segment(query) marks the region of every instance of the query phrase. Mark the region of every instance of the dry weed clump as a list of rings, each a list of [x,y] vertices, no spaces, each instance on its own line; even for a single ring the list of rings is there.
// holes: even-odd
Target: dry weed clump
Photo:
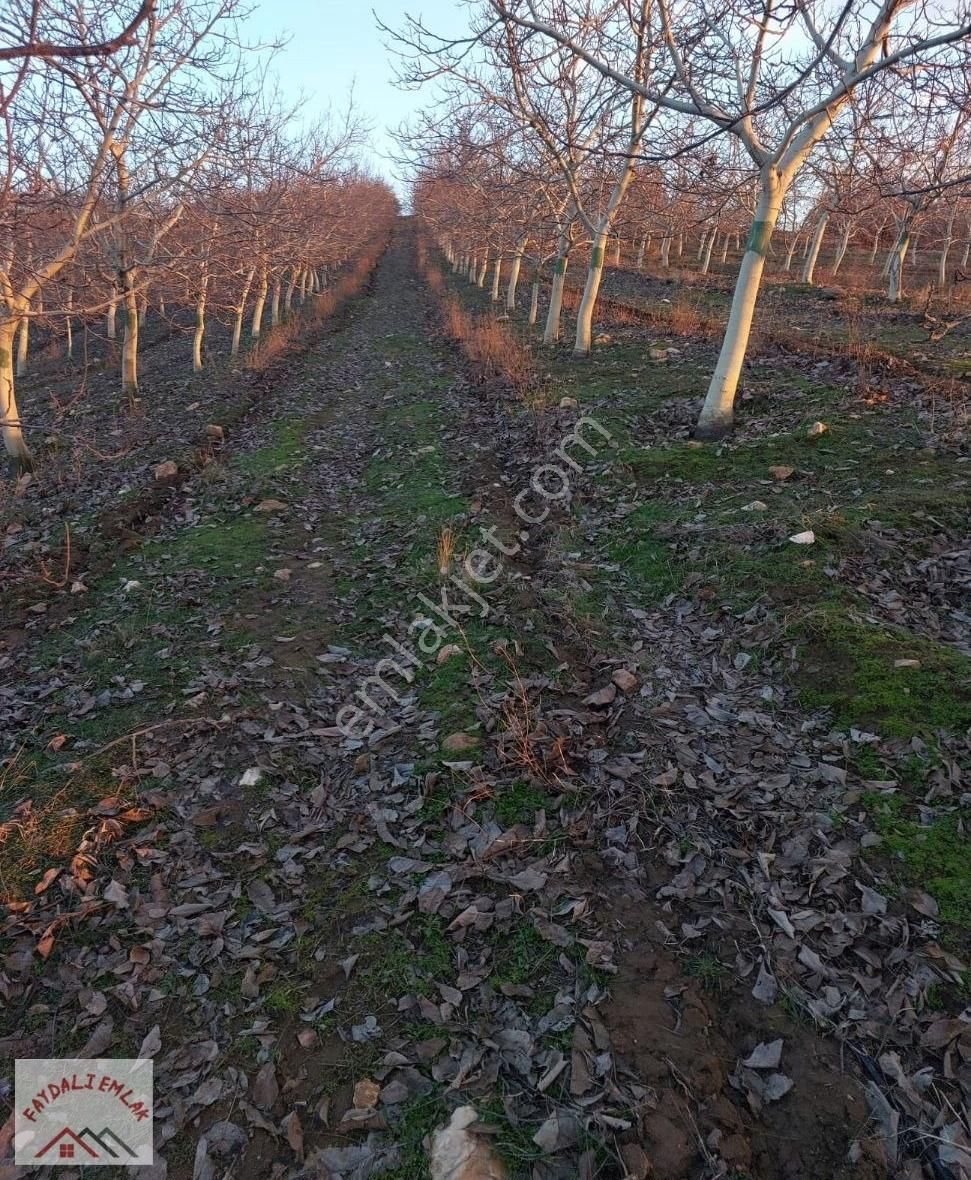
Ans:
[[[244,364],[247,369],[258,372],[264,371],[280,358],[298,346],[306,330],[312,325],[319,325],[333,316],[345,303],[363,290],[384,251],[386,243],[382,241],[358,256],[351,267],[340,275],[335,284],[316,295],[310,296],[304,307],[296,314],[278,324],[265,333],[247,355]]]
[[[499,381],[510,386],[525,398],[532,395],[539,383],[530,348],[521,341],[510,325],[496,319],[491,313],[478,314],[465,308],[456,295],[448,293],[443,273],[429,258],[427,246],[420,241],[418,248],[419,269],[430,289],[438,298],[443,329],[446,335],[456,343],[469,361],[478,379],[483,382]]]

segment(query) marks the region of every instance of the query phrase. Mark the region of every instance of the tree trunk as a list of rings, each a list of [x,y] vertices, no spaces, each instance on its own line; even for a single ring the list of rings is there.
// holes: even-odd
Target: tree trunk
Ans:
[[[561,248],[555,261],[551,287],[550,301],[547,314],[543,340],[544,344],[552,344],[560,338],[560,323],[564,285],[568,261],[568,253],[561,241]]]
[[[683,231],[678,233],[677,246],[677,255],[679,259],[683,256],[684,240],[684,235]]]
[[[710,263],[713,247],[717,237],[717,227],[713,227],[707,239],[704,250],[700,272],[703,276],[709,273]]]
[[[512,260],[507,286],[505,304],[507,311],[513,311],[516,306],[516,295],[519,278],[527,240],[521,239]]]
[[[139,324],[139,314],[138,301],[131,270],[126,270],[122,276],[122,294],[125,311],[125,330],[122,349],[121,383],[123,392],[132,395],[136,394],[138,389],[137,367]]]
[[[242,326],[246,304],[256,269],[251,267],[247,274],[236,310],[231,347],[231,356],[236,357],[239,352],[242,330]]]
[[[466,277],[470,285],[474,285],[476,281],[478,270],[478,256],[474,253],[470,259]]]
[[[271,327],[279,326],[280,320],[281,281],[279,276],[275,276],[273,281],[271,301]]]
[[[11,317],[0,322],[0,429],[5,449],[17,472],[25,472],[33,469],[32,457],[22,434],[22,427],[15,396],[15,384],[13,360],[15,338],[18,328],[18,317]]]
[[[696,430],[696,436],[701,439],[715,439],[731,430],[734,419],[734,405],[740,375],[746,352],[770,239],[778,217],[786,186],[782,179],[767,171],[763,176],[761,190],[735,287],[729,318],[715,371],[712,377]]]
[[[73,299],[73,289],[68,291],[67,302],[67,310],[65,327],[66,331],[66,356],[69,361],[73,358],[73,325],[72,321]]]
[[[490,295],[491,302],[495,303],[499,301],[500,295],[501,267],[501,257],[498,257],[493,264],[493,274]]]
[[[574,356],[580,357],[589,355],[592,345],[593,316],[602,279],[604,253],[607,241],[607,231],[603,228],[594,239],[584,290],[577,315]]]
[[[106,314],[106,331],[107,339],[112,341],[116,340],[116,317],[118,301],[118,295],[117,288],[113,284],[112,293]]]
[[[889,259],[888,274],[888,299],[894,303],[901,301],[903,294],[903,268],[910,242],[910,230],[905,226],[901,232]]]
[[[802,276],[802,283],[809,285],[813,284],[815,268],[830,215],[828,211],[824,211],[819,217],[806,256]]]
[[[23,315],[20,319],[19,330],[17,342],[16,376],[23,376],[27,370],[29,339],[29,315]]]
[[[848,219],[844,225],[839,241],[832,271],[834,277],[838,273],[847,252],[852,228],[852,222]]]
[[[202,370],[203,366],[202,351],[206,323],[205,318],[208,282],[208,270],[204,270],[196,305],[196,321],[193,342],[193,370],[197,372]]]
[[[476,286],[481,289],[484,288],[486,276],[488,271],[488,267],[490,254],[490,250],[486,249],[476,280]]]
[[[672,236],[668,233],[662,238],[661,249],[661,263],[663,268],[667,269],[670,265],[670,251],[672,243]]]
[[[788,246],[784,268],[786,272],[790,272],[793,257],[799,241],[800,232],[796,231]]]
[[[299,274],[298,270],[294,268],[291,271],[286,293],[284,307],[287,317],[292,313],[293,301]]]
[[[702,231],[702,234],[699,243],[697,255],[697,260],[700,264],[703,256],[709,231],[707,229]]]
[[[728,232],[726,232],[723,237],[722,248],[720,258],[721,263],[724,264],[727,262],[727,257],[728,253],[730,236]]]
[[[540,282],[537,275],[532,284],[530,307],[528,321],[529,325],[535,325],[538,313],[538,307],[540,288]]]
[[[621,264],[621,241],[619,237],[615,241],[614,255],[613,264],[615,268],[619,268]]]
[[[639,246],[635,265],[637,270],[641,270],[643,267],[648,239],[646,234],[641,239]]]
[[[971,238],[966,242],[962,258],[962,270],[966,269],[969,264],[969,259],[971,259]]]
[[[954,224],[958,206],[954,205],[946,224],[946,230],[938,265],[938,288],[944,289],[947,282],[947,263],[954,236]]]
[[[262,320],[268,292],[268,277],[265,268],[261,273],[261,277],[251,323],[251,335],[253,339],[258,339],[261,332]]]

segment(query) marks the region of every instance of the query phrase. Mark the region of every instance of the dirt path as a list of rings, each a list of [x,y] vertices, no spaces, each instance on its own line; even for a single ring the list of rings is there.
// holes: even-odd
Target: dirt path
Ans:
[[[534,528],[515,515],[514,500],[573,427],[576,411],[534,412],[468,384],[460,359],[437,337],[433,300],[415,272],[413,231],[402,226],[359,307],[297,361],[266,414],[246,421],[238,450],[185,487],[177,520],[103,578],[76,619],[25,652],[17,717],[38,756],[58,733],[69,737],[33,774],[85,803],[63,822],[61,869],[34,898],[32,868],[5,926],[3,1055],[123,1054],[155,1041],[159,1175],[383,1176],[417,1180],[426,1174],[423,1138],[460,1102],[473,1102],[516,1178],[876,1177],[886,1173],[854,1061],[812,1027],[779,978],[779,968],[819,975],[832,1018],[851,996],[839,955],[878,937],[878,922],[846,881],[843,919],[814,910],[813,883],[847,872],[839,844],[811,822],[761,843],[752,808],[789,813],[811,783],[819,814],[845,789],[823,738],[788,706],[769,715],[766,692],[776,676],[738,659],[743,624],[671,603],[592,617],[575,609],[585,571],[572,546],[629,514],[602,475],[616,463],[609,447],[584,464],[556,511]],[[340,732],[334,720],[362,689],[382,710],[359,739]],[[496,578],[473,586],[461,558],[479,547],[492,555]],[[759,939],[770,909],[788,941],[771,955]],[[104,750],[109,738],[150,730]]]

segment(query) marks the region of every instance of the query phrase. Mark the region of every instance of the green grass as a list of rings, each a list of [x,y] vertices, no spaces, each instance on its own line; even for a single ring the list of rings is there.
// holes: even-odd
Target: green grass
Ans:
[[[518,985],[530,984],[546,974],[547,970],[557,959],[560,949],[543,939],[532,925],[524,919],[519,919],[510,934],[504,931],[496,943],[494,950],[492,984],[497,987],[503,983]]]
[[[497,821],[507,828],[517,824],[532,825],[537,811],[550,805],[552,799],[544,792],[521,779],[498,787],[494,802],[494,811]]]
[[[902,794],[866,793],[864,803],[873,817],[875,829],[883,839],[883,850],[890,854],[901,873],[904,883],[927,890],[938,903],[941,920],[966,936],[971,923],[971,845],[966,830],[971,820],[971,809],[963,809],[941,817],[926,825],[911,816],[912,809]]]
[[[232,469],[240,474],[258,479],[289,470],[302,463],[305,453],[307,422],[303,419],[286,419],[272,424],[272,441],[267,445],[251,452],[235,457],[232,461]]]
[[[814,610],[800,625],[805,642],[797,685],[806,707],[830,709],[835,727],[872,729],[884,736],[910,737],[916,734],[931,736],[940,729],[959,734],[971,726],[971,662],[951,649],[895,628],[877,626],[853,618],[841,607],[832,605]],[[919,659],[920,668],[894,667],[898,659]]]

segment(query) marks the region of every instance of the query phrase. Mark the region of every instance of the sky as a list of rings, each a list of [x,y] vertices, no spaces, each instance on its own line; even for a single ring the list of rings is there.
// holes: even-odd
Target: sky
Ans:
[[[245,24],[245,37],[251,41],[273,40],[287,33],[291,37],[274,61],[283,92],[289,97],[305,96],[304,115],[311,121],[331,106],[340,111],[353,84],[357,108],[374,128],[369,154],[372,167],[392,182],[401,169],[386,157],[396,152],[394,132],[399,123],[428,102],[430,95],[401,90],[394,83],[393,55],[384,46],[377,19],[394,28],[403,24],[405,13],[422,18],[430,29],[452,35],[466,29],[467,9],[457,0],[257,0]],[[394,185],[403,194],[402,185]]]

